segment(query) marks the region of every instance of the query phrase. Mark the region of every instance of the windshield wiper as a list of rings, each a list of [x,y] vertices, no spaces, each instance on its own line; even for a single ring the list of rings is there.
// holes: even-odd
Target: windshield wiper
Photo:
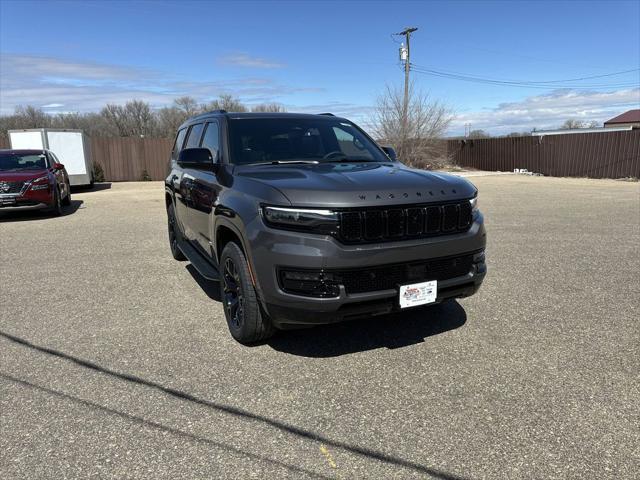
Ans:
[[[274,161],[261,162],[246,164],[249,165],[257,165],[255,166],[263,165],[267,165],[290,164],[317,164],[320,162],[316,160],[272,160]]]

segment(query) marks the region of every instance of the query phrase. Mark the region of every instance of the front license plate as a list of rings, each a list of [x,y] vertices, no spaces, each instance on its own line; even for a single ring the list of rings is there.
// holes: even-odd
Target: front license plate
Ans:
[[[432,303],[436,301],[437,295],[437,280],[425,282],[400,286],[399,295],[399,303],[401,308],[405,308]]]
[[[0,198],[0,205],[4,206],[13,205],[16,203],[16,199],[11,197],[7,198]]]

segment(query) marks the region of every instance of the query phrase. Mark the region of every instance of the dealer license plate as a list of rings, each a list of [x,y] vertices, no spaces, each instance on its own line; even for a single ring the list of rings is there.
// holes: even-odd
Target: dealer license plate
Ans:
[[[437,297],[437,281],[430,281],[400,286],[399,293],[399,303],[401,308],[404,308],[427,304],[435,302]]]
[[[0,206],[4,206],[13,205],[17,202],[16,201],[15,197],[6,197],[4,198],[0,197]]]

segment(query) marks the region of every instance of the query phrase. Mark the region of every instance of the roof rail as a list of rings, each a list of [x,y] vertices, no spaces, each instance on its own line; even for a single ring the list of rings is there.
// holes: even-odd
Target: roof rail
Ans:
[[[327,113],[321,113],[317,115],[330,116],[336,116],[332,113],[326,112]]]
[[[204,112],[203,115],[208,114],[226,114],[227,112],[226,110],[222,109],[216,109],[218,110],[207,111],[209,112]]]

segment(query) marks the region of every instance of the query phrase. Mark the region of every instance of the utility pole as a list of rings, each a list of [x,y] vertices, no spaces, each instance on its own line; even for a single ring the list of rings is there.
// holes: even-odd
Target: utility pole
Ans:
[[[414,27],[407,27],[403,31],[394,35],[405,35],[406,47],[401,47],[401,60],[404,60],[405,70],[404,99],[403,97],[402,125],[402,133],[403,139],[406,139],[407,135],[408,108],[409,96],[409,84],[410,62],[410,41],[411,33],[415,32],[418,28]]]

